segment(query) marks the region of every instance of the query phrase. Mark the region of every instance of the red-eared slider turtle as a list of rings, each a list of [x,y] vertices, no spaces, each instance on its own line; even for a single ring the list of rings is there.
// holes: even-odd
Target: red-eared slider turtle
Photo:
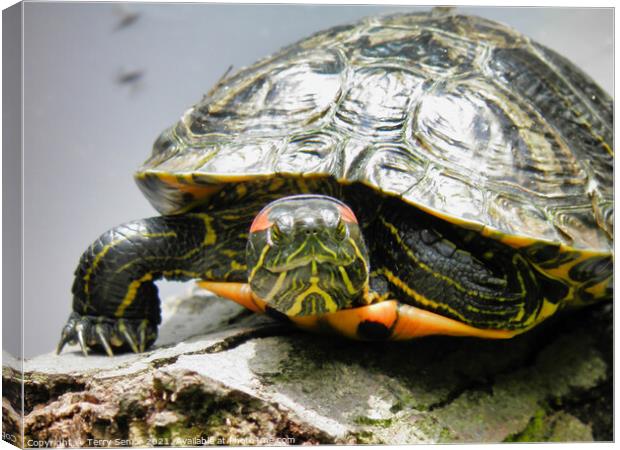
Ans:
[[[162,215],[120,225],[103,234],[82,254],[73,286],[73,311],[62,333],[59,352],[66,343],[79,343],[86,354],[89,348],[142,351],[156,340],[160,309],[155,279],[202,280],[203,285],[252,309],[306,328],[362,339],[404,339],[431,334],[506,338],[526,331],[564,307],[611,299],[613,266],[612,99],[584,73],[560,55],[505,26],[478,17],[427,13],[375,17],[315,34],[224,79],[155,142],[152,154],[135,175],[140,189]]]

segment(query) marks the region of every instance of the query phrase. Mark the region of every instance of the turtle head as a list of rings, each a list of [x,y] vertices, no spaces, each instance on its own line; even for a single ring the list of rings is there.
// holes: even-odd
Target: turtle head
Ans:
[[[318,195],[298,195],[283,198],[268,204],[255,218],[251,227],[247,247],[247,258],[250,286],[253,293],[275,310],[288,316],[307,316],[333,312],[351,306],[361,299],[367,289],[369,274],[368,255],[356,217],[349,207],[334,198]]]

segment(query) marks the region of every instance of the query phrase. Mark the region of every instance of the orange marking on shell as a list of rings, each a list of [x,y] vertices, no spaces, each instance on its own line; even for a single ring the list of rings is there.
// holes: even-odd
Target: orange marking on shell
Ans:
[[[401,304],[399,310],[399,319],[393,330],[392,340],[404,340],[419,337],[435,335],[468,336],[491,339],[507,339],[512,337],[519,333],[518,331],[497,329],[480,329],[441,315],[406,304]]]
[[[250,228],[250,232],[252,233],[265,230],[269,228],[273,225],[269,218],[269,213],[271,210],[271,208],[263,211],[258,214],[255,218]]]
[[[341,311],[314,316],[292,317],[290,318],[298,327],[313,331],[321,331],[319,319],[326,323],[332,331],[349,338],[359,340],[358,329],[360,323],[365,321],[380,322],[390,330],[397,318],[397,301],[386,301],[366,306],[340,310]]]
[[[228,282],[198,281],[197,283],[200,287],[208,290],[218,296],[226,298],[235,302],[256,313],[263,313],[265,308],[265,303],[254,296],[251,290],[250,285],[246,283]]]
[[[332,331],[353,339],[364,339],[358,333],[359,324],[365,321],[381,323],[392,332],[387,340],[405,340],[432,335],[470,336],[491,339],[505,339],[513,337],[523,331],[487,329],[479,329],[447,317],[406,304],[400,304],[394,300],[389,300],[369,305],[342,310],[318,316],[292,317],[292,321],[302,328],[320,332],[319,319],[327,323]]]
[[[205,199],[212,196],[215,193],[222,189],[222,184],[205,185],[197,184],[190,179],[192,178],[186,177],[187,181],[183,182],[179,181],[179,176],[164,174],[158,174],[157,176],[161,182],[168,186],[180,191],[192,194],[194,200],[198,200]]]
[[[382,324],[389,330],[397,319],[397,303],[394,301],[386,301],[366,306],[343,310],[330,314],[326,315],[326,319],[330,326],[339,333],[354,339],[361,339],[357,332],[360,324],[365,321],[377,322]]]
[[[356,216],[350,208],[344,205],[343,205],[338,204],[338,208],[341,214],[342,219],[346,222],[353,223],[358,223]]]

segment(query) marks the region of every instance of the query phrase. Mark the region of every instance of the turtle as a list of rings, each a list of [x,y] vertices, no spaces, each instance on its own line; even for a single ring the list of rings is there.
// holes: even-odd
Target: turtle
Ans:
[[[198,285],[255,311],[303,329],[361,340],[404,340],[433,334],[498,339],[510,338],[531,329],[559,311],[611,299],[613,276],[613,99],[586,74],[563,56],[502,24],[479,17],[434,11],[371,17],[316,33],[233,73],[226,73],[199,102],[156,139],[150,156],[134,175],[137,185],[160,215],[115,226],[100,236],[81,256],[72,289],[73,307],[57,348],[79,343],[83,352],[143,352],[154,343],[161,318],[156,279],[197,280]]]

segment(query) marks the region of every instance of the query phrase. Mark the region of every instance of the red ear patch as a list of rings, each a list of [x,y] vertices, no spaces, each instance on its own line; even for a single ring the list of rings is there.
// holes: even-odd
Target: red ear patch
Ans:
[[[342,219],[346,222],[358,224],[357,218],[350,208],[344,205],[338,204],[338,208],[341,214]]]
[[[271,227],[274,223],[269,220],[269,212],[271,211],[271,207],[260,212],[255,218],[250,228],[250,233],[252,233],[265,230]]]

